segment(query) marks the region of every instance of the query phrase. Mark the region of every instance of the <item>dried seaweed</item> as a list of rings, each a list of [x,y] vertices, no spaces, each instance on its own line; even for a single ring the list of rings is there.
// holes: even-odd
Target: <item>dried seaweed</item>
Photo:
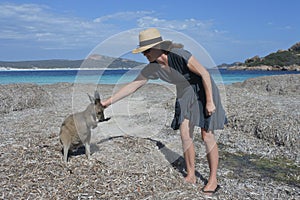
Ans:
[[[3,113],[8,113],[12,111],[16,111],[25,109],[30,108],[35,108],[43,106],[46,106],[52,103],[50,95],[39,86],[35,84],[12,84],[8,85],[0,85],[0,114]]]
[[[120,129],[116,129],[116,118],[124,118],[125,122],[127,116],[115,112],[110,122],[100,123],[98,128],[93,130],[92,153],[91,159],[87,160],[84,154],[79,152],[73,154],[70,158],[70,162],[66,164],[62,161],[61,145],[58,138],[59,129],[64,117],[76,110],[84,109],[88,102],[86,92],[92,93],[96,86],[102,92],[101,97],[107,97],[113,92],[114,87],[110,85],[78,85],[63,83],[51,85],[38,86],[28,85],[9,85],[1,88],[1,99],[14,97],[9,90],[18,92],[14,95],[21,95],[23,99],[27,98],[37,103],[23,105],[18,109],[11,109],[15,104],[2,103],[3,107],[1,114],[0,145],[0,199],[208,199],[200,190],[209,174],[204,148],[198,129],[194,139],[197,154],[196,155],[197,185],[185,184],[183,178],[185,171],[179,133],[172,130],[164,123],[160,129],[153,127],[158,134],[148,134],[143,132],[131,134],[125,133]],[[235,154],[242,152],[270,158],[274,155],[288,157],[297,153],[294,148],[283,146],[279,147],[242,131],[252,129],[251,121],[246,122],[243,118],[250,109],[261,109],[254,102],[248,101],[254,108],[242,108],[240,105],[250,97],[246,95],[242,96],[240,88],[228,87],[227,108],[231,123],[224,131],[215,133],[221,146],[220,150]],[[234,165],[228,166],[221,163],[226,157],[221,156],[219,174],[219,184],[223,187],[212,199],[296,199],[300,197],[299,186],[292,185],[262,176],[252,169],[246,170],[238,178],[232,175],[235,171]],[[147,109],[162,102],[168,116],[172,116],[174,99],[173,94],[157,85],[150,84],[144,88],[132,98],[136,103],[139,96],[145,96],[143,100]],[[153,122],[145,119],[144,111],[132,110],[128,130],[141,130],[134,127],[147,126]],[[261,119],[259,128],[266,132],[272,132],[271,125],[277,128],[276,124],[281,117],[286,117],[282,104],[274,108],[278,117],[267,122]],[[299,122],[295,121],[294,127],[299,127]],[[233,115],[237,121],[233,126]],[[79,101],[72,104],[75,97]],[[292,102],[299,107],[299,102]],[[157,97],[161,93],[162,99]],[[32,94],[27,96],[26,91]]]

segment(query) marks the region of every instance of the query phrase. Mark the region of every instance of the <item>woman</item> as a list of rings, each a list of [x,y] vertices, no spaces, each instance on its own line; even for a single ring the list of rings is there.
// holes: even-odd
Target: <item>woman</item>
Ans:
[[[159,31],[154,28],[150,28],[139,33],[139,48],[133,50],[132,53],[141,53],[148,58],[149,64],[143,68],[136,79],[122,88],[110,98],[101,103],[106,107],[127,96],[133,93],[150,79],[160,79],[176,85],[177,95],[175,109],[175,115],[171,126],[174,130],[179,129],[180,131],[184,155],[187,171],[186,182],[196,184],[195,167],[195,152],[192,138],[195,125],[201,127],[202,138],[205,143],[210,171],[208,182],[201,190],[208,194],[215,193],[219,188],[217,181],[217,172],[219,155],[218,154],[218,148],[213,134],[213,130],[222,129],[226,119],[225,112],[221,104],[219,93],[215,84],[212,80],[207,70],[187,51],[183,49],[183,45],[179,44],[175,44],[170,41],[164,41],[161,36]]]

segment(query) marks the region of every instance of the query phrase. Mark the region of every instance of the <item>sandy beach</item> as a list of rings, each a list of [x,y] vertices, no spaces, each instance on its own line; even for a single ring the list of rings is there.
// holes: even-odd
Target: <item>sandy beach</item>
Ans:
[[[92,94],[97,88],[102,98],[107,98],[122,85],[102,85],[60,83],[48,85],[20,84],[0,85],[0,112],[1,118],[0,147],[1,157],[0,172],[0,199],[206,199],[205,195],[200,191],[209,175],[205,152],[205,148],[198,129],[195,130],[194,139],[196,150],[196,167],[198,180],[196,185],[187,184],[182,180],[185,174],[184,161],[179,132],[171,130],[170,125],[172,120],[175,100],[175,86],[160,84],[148,84],[132,95],[105,110],[106,117],[112,117],[109,121],[100,123],[92,132],[91,159],[87,160],[84,154],[84,150],[80,149],[71,156],[68,164],[63,163],[60,143],[58,137],[61,124],[69,114],[84,110],[89,103],[89,99],[86,93]],[[219,87],[229,122],[223,130],[215,132],[220,150],[220,164],[218,172],[219,183],[222,187],[212,199],[300,199],[300,193],[300,75],[284,75],[249,79],[243,82]]]

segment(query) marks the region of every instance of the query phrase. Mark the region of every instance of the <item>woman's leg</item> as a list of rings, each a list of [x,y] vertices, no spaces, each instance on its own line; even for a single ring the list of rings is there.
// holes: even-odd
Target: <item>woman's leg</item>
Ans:
[[[195,184],[196,183],[195,168],[195,151],[193,141],[193,133],[194,129],[192,125],[191,127],[189,121],[190,120],[184,119],[180,126],[180,131],[184,156],[186,164],[187,171],[187,175],[185,178],[185,180],[186,182]]]
[[[217,187],[217,173],[219,157],[218,148],[214,135],[212,131],[206,131],[205,129],[201,129],[202,138],[204,142],[206,147],[207,157],[208,162],[210,170],[210,175],[208,181],[208,182],[204,188],[204,191],[214,191]]]

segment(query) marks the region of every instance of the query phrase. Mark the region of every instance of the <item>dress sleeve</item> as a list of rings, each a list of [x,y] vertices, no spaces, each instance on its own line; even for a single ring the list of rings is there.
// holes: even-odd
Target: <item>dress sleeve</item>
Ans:
[[[185,50],[183,50],[181,55],[186,62],[187,64],[188,62],[188,61],[192,55],[189,51]]]
[[[168,61],[170,66],[174,69],[180,73],[180,74],[189,76],[190,71],[187,65],[188,63],[188,61],[192,55],[190,52],[184,49],[180,48],[175,48],[173,49],[172,49],[168,56]]]
[[[176,58],[177,56],[177,59],[183,59],[187,64],[188,62],[188,61],[192,55],[189,51],[181,48],[175,48],[171,50],[171,51]]]
[[[141,71],[140,74],[146,78],[149,79],[158,79],[159,77],[158,73],[157,73],[159,69],[159,64],[157,63],[151,63],[147,64]]]

